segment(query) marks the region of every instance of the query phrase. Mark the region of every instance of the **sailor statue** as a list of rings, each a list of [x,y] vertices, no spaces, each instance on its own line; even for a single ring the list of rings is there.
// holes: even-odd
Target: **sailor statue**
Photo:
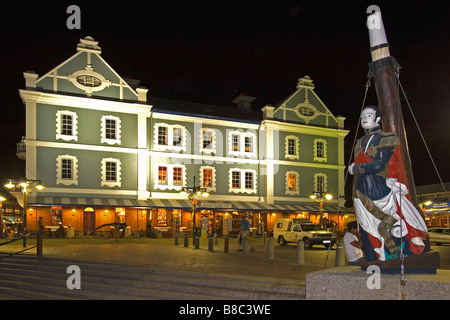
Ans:
[[[355,176],[353,187],[354,205],[360,233],[363,244],[364,256],[367,262],[381,261],[420,254],[425,250],[424,240],[428,237],[426,224],[416,207],[411,203],[407,184],[403,177],[404,173],[400,167],[399,140],[394,132],[383,132],[380,126],[382,115],[381,111],[375,106],[367,106],[361,113],[361,126],[365,131],[365,135],[355,143],[354,161],[349,167],[349,173]]]

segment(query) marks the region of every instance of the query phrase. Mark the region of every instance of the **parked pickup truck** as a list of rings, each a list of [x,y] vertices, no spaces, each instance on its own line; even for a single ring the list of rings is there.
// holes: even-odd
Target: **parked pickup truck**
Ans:
[[[310,248],[314,245],[324,245],[327,249],[330,245],[333,246],[336,242],[336,238],[332,232],[323,230],[320,226],[306,219],[279,218],[275,221],[274,230],[274,238],[279,244],[283,246],[290,242],[297,242],[302,239],[305,248]]]

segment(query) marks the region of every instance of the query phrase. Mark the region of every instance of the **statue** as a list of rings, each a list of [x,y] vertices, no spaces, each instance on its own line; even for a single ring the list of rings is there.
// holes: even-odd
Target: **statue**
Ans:
[[[427,227],[420,213],[410,200],[409,192],[400,163],[399,139],[394,132],[383,132],[380,125],[382,113],[376,106],[367,106],[361,113],[361,125],[366,134],[355,144],[354,161],[349,167],[349,173],[354,175],[353,194],[355,211],[363,244],[364,257],[367,262],[382,261],[421,254],[425,247],[424,241],[428,236]]]

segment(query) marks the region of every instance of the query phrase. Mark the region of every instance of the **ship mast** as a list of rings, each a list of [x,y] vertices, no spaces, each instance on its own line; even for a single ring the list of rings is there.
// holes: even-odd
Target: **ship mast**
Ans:
[[[371,6],[367,9],[367,13],[371,13],[367,19],[367,26],[369,31],[370,47],[372,61],[369,65],[369,76],[373,76],[375,85],[379,108],[383,113],[382,124],[384,132],[395,132],[399,140],[400,151],[399,155],[399,159],[402,181],[408,187],[410,199],[414,206],[418,207],[417,203],[414,179],[410,159],[399,94],[399,87],[397,78],[400,67],[395,58],[390,55],[389,46],[384,27],[380,10],[377,6]]]

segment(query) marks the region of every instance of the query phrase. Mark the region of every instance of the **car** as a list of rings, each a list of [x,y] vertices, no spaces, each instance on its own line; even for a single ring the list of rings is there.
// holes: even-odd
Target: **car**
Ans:
[[[439,227],[435,227],[433,228],[429,228],[428,231],[430,242],[430,243],[434,243],[437,245],[446,244],[450,244],[450,228]]]
[[[336,242],[336,236],[331,232],[323,230],[320,226],[306,219],[279,218],[275,221],[274,230],[274,238],[279,244],[283,246],[290,242],[294,242],[296,243],[300,240],[302,240],[305,248],[310,248],[314,245],[324,245],[327,249],[331,243],[331,248]]]

